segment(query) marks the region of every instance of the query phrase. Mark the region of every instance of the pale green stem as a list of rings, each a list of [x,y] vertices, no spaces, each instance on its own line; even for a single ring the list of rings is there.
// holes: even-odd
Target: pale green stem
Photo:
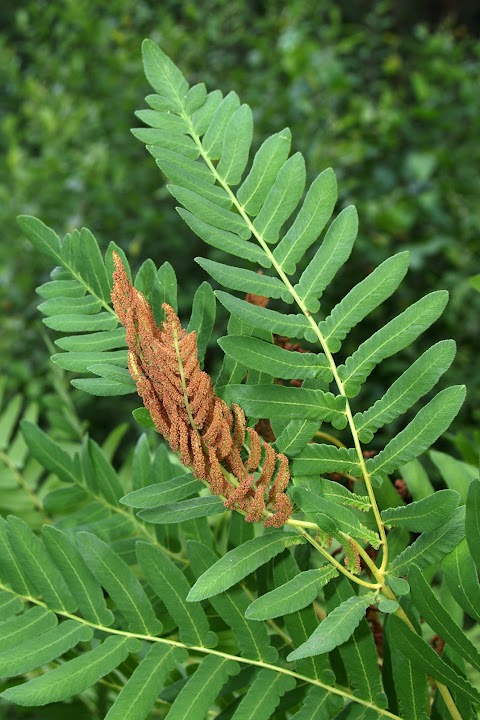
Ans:
[[[326,440],[332,444],[340,448],[345,448],[346,446],[344,443],[332,435],[328,433],[326,433],[322,431],[316,431],[315,436]]]
[[[381,587],[381,583],[374,584],[363,580],[360,578],[354,575],[349,571],[340,563],[326,550],[307,532],[297,526],[297,531],[339,571],[352,581],[364,587],[375,590],[379,590]]]

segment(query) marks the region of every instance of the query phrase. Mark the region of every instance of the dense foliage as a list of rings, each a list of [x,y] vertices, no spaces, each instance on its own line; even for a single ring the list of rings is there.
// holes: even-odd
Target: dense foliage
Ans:
[[[133,274],[123,248],[112,240],[103,254],[90,230],[74,230],[62,237],[31,214],[18,217],[20,227],[35,249],[56,266],[38,290],[45,324],[58,334],[53,363],[76,375],[71,385],[94,396],[111,398],[138,393],[144,405],[133,412],[138,424],[163,436],[142,434],[134,446],[121,441],[126,427],[116,426],[102,445],[84,435],[60,375],[56,380],[47,433],[36,424],[38,408],[16,396],[6,402],[0,417],[0,445],[6,518],[0,518],[0,675],[9,678],[1,694],[2,700],[61,718],[71,697],[79,717],[140,720],[147,717],[288,720],[475,719],[480,695],[474,684],[480,656],[474,642],[480,602],[480,486],[475,467],[433,450],[431,454],[447,488],[435,490],[418,458],[445,432],[465,401],[465,385],[455,385],[430,393],[455,359],[455,342],[443,339],[419,353],[417,340],[440,318],[448,300],[444,289],[427,293],[378,324],[378,311],[395,298],[409,267],[409,254],[403,251],[389,256],[356,283],[353,275],[339,301],[334,279],[350,257],[359,230],[355,207],[337,208],[337,181],[331,168],[307,182],[304,156],[291,150],[291,130],[279,129],[251,153],[254,130],[252,110],[234,92],[208,91],[203,83],[189,85],[179,68],[149,39],[142,44],[145,74],[154,91],[137,117],[150,127],[134,130],[169,180],[168,190],[182,206],[177,212],[195,234],[229,261],[195,258],[220,290],[203,281],[195,291],[188,323],[179,320],[178,283],[173,266],[147,260]],[[224,360],[212,378],[203,366],[215,323],[217,299],[230,316],[226,334],[218,341]],[[371,381],[384,361],[392,365],[396,380],[370,401]],[[402,373],[390,359],[415,344],[415,358]],[[362,327],[365,339],[355,342],[355,326]],[[401,429],[383,433],[398,418]],[[374,439],[381,451],[363,449]],[[123,457],[111,462],[121,442]]]
[[[359,280],[400,246],[411,251],[411,280],[400,292],[392,310],[399,311],[415,300],[417,289],[448,288],[451,298],[446,314],[429,337],[430,342],[455,334],[461,352],[448,378],[459,383],[468,371],[470,391],[463,419],[474,429],[476,420],[474,397],[480,387],[475,341],[480,298],[470,287],[468,277],[477,272],[475,256],[480,230],[479,197],[479,43],[449,23],[435,27],[410,23],[421,6],[405,3],[400,25],[396,3],[375,3],[367,13],[363,4],[353,13],[350,3],[320,2],[312,15],[310,3],[300,0],[278,7],[278,3],[236,3],[211,0],[201,7],[189,2],[135,2],[116,0],[108,5],[95,1],[87,3],[45,2],[5,3],[2,7],[0,58],[4,78],[1,147],[5,160],[0,169],[0,211],[5,238],[12,250],[0,259],[5,320],[0,347],[3,356],[15,352],[16,362],[10,364],[10,383],[33,397],[41,397],[45,353],[36,331],[31,332],[33,287],[47,267],[24,240],[13,220],[19,212],[34,214],[63,232],[85,223],[95,232],[104,250],[112,239],[128,250],[133,265],[146,256],[173,263],[183,280],[179,296],[180,311],[189,311],[194,290],[203,276],[192,260],[200,248],[169,203],[155,167],[145,162],[141,145],[131,142],[128,129],[135,125],[132,109],[138,106],[146,88],[137,60],[141,40],[150,33],[172,57],[180,57],[191,80],[201,77],[210,86],[236,90],[255,110],[255,145],[275,127],[290,126],[296,148],[305,155],[308,169],[334,166],[340,186],[339,208],[355,201],[362,220],[350,273],[340,273],[334,284],[338,299],[344,295],[351,275]],[[402,365],[380,370],[372,395],[386,388]],[[225,316],[220,316],[215,337],[224,333]],[[215,367],[220,356],[211,354],[209,362]],[[95,411],[84,408],[95,424]],[[192,254],[180,250],[188,241]],[[105,402],[105,414],[112,415],[112,407]]]

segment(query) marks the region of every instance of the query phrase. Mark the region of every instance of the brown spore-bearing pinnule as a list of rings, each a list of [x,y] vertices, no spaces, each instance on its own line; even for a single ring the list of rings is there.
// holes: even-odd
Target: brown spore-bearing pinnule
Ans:
[[[120,322],[125,326],[128,348],[128,366],[145,406],[149,411],[156,428],[179,455],[183,464],[192,468],[196,477],[207,482],[214,494],[223,496],[226,507],[244,512],[248,521],[256,522],[262,519],[266,510],[272,513],[264,522],[264,526],[281,527],[292,513],[292,505],[285,492],[289,479],[288,460],[285,455],[276,453],[270,445],[260,438],[256,430],[246,427],[245,413],[238,405],[232,403],[232,409],[220,398],[216,396],[209,375],[200,369],[195,331],[187,334],[171,306],[163,303],[165,318],[159,328],[156,323],[152,309],[142,293],[132,286],[118,254],[113,253],[114,265],[112,301]],[[228,481],[229,472],[239,481],[237,486]],[[259,470],[258,480],[253,473]]]

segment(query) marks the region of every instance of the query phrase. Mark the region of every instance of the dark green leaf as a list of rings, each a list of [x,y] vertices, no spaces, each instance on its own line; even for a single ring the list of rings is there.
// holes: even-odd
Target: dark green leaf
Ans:
[[[478,670],[480,670],[480,654],[473,644],[451,617],[450,613],[443,606],[437,598],[418,566],[414,565],[410,568],[409,579],[413,599],[416,607],[424,619],[430,625],[431,629]]]
[[[412,662],[414,666],[427,673],[438,681],[446,685],[450,689],[455,689],[475,703],[480,703],[480,693],[445,662],[426,641],[410,629],[404,622],[394,615],[389,618],[389,624],[393,645],[396,651],[400,652]]]
[[[201,603],[187,603],[186,599],[190,586],[182,571],[159,549],[148,543],[139,542],[135,545],[138,561],[156,594],[163,601],[174,621],[179,627],[181,641],[187,645],[211,647],[217,644],[217,636],[209,630],[209,624]]]
[[[317,177],[309,188],[301,208],[293,224],[275,249],[273,254],[275,259],[287,274],[293,274],[296,269],[296,265],[304,256],[307,250],[321,233],[332,213],[337,199],[337,185],[335,175],[332,169],[328,168]]]
[[[279,385],[230,385],[223,390],[223,399],[227,402],[236,402],[243,408],[247,415],[260,418],[276,418],[284,420],[295,419],[309,419],[328,420],[338,429],[345,427],[347,421],[344,410],[345,406],[345,398],[318,390],[288,387]]]
[[[2,693],[2,697],[8,701],[24,706],[40,706],[55,702],[60,702],[86,690],[97,682],[102,677],[108,674],[127,658],[129,652],[138,650],[138,641],[124,637],[109,637],[102,643],[90,651],[68,661],[54,670],[33,679],[21,685],[9,688]]]
[[[87,565],[101,585],[105,588],[120,611],[128,622],[130,632],[148,635],[162,632],[162,625],[155,615],[150,602],[141,584],[124,561],[102,540],[91,533],[81,531],[77,536],[77,541],[81,552]]]
[[[226,590],[231,587],[286,548],[303,543],[304,539],[301,536],[280,530],[275,530],[251,540],[232,550],[219,560],[202,575],[197,581],[190,592],[187,599],[191,601],[203,600]]]
[[[206,496],[168,504],[139,512],[138,517],[147,522],[155,524],[169,524],[182,522],[196,518],[205,517],[221,513],[225,511],[224,503],[221,499],[214,496]]]
[[[407,505],[387,509],[381,512],[382,519],[387,526],[398,526],[403,527],[412,532],[422,532],[435,530],[449,520],[458,504],[460,499],[459,494],[451,490],[439,490],[431,496],[419,501],[411,503]]]
[[[301,572],[291,580],[260,597],[249,606],[245,614],[248,619],[257,620],[264,620],[281,616],[297,611],[311,604],[317,596],[320,589],[329,582],[328,581],[339,574],[332,565],[327,565],[320,568]]]

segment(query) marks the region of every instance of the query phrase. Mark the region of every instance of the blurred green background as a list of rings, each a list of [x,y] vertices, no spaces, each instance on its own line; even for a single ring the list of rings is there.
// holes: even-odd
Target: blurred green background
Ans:
[[[180,278],[180,311],[187,316],[195,287],[206,277],[192,259],[199,254],[220,257],[195,238],[177,215],[159,169],[128,129],[139,124],[134,115],[149,91],[141,67],[140,46],[143,37],[151,37],[176,61],[192,84],[203,80],[209,89],[235,90],[255,111],[255,145],[287,124],[292,129],[294,149],[305,153],[310,180],[328,165],[336,170],[340,191],[338,209],[354,202],[360,215],[360,235],[352,260],[336,279],[329,298],[332,303],[388,256],[403,249],[411,250],[411,272],[390,302],[352,334],[351,347],[429,290],[447,287],[452,297],[444,317],[416,345],[385,364],[372,377],[370,393],[374,400],[423,348],[441,338],[455,337],[460,351],[443,384],[467,382],[468,401],[459,422],[467,433],[478,427],[480,390],[479,331],[480,296],[469,279],[480,271],[480,12],[467,2],[347,2],[294,0],[290,2],[223,0],[149,2],[145,0],[33,0],[15,3],[5,0],[0,9],[1,126],[0,205],[2,232],[0,262],[0,354],[12,390],[20,390],[30,399],[43,397],[49,356],[42,338],[34,288],[46,280],[51,267],[21,236],[14,219],[20,213],[35,214],[61,234],[83,224],[91,229],[104,249],[112,239],[126,250],[134,266],[151,256],[157,265],[169,259]],[[121,399],[101,401],[78,395],[83,414],[104,433],[119,419]],[[219,348],[211,344],[209,366],[218,364]],[[224,333],[224,317],[220,314],[216,337]]]

